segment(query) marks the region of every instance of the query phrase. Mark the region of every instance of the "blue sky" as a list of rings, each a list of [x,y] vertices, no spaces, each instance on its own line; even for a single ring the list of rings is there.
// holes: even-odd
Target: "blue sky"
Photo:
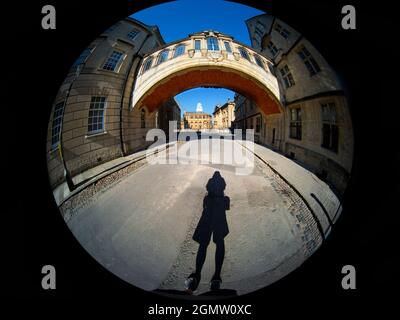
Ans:
[[[190,0],[179,0],[148,8],[132,15],[132,17],[141,21],[149,25],[157,25],[166,43],[185,38],[191,33],[212,29],[233,36],[238,41],[250,45],[250,41],[247,29],[244,21],[249,18],[263,13],[263,12],[253,8],[239,4],[220,0],[202,0],[198,1]],[[175,97],[179,104],[182,111],[195,111],[198,101],[203,105],[203,112],[212,113],[216,104],[224,104],[229,98],[233,100],[234,92],[225,89],[197,88],[181,93]]]

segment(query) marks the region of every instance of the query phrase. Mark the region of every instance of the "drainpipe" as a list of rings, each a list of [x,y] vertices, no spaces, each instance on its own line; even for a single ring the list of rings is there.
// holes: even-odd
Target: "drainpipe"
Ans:
[[[132,58],[129,66],[128,71],[125,76],[124,82],[124,86],[122,91],[122,95],[120,105],[120,120],[119,118],[120,126],[120,136],[121,152],[123,157],[127,154],[124,145],[123,134],[122,130],[123,122],[123,107],[125,100],[125,93],[129,76],[132,72],[133,65],[136,58],[138,57],[142,59],[143,57],[140,53],[140,52],[147,40],[151,35],[151,33],[147,32],[145,39],[144,39],[139,48]],[[134,79],[136,79],[138,72],[140,64],[141,63],[138,63],[134,72]],[[131,101],[133,89],[135,84],[135,81],[133,81],[132,88],[130,94],[130,99]]]

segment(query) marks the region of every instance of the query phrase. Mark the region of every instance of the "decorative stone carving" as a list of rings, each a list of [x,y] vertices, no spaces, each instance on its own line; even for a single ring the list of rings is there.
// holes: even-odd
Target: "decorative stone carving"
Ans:
[[[239,61],[240,59],[240,54],[236,52],[233,52],[233,55],[236,61]]]
[[[188,55],[190,58],[194,58],[193,57],[195,53],[195,50],[193,49],[189,49],[188,51]]]
[[[219,51],[208,51],[207,56],[208,59],[214,62],[220,62],[220,61],[224,60],[224,58],[223,54]]]

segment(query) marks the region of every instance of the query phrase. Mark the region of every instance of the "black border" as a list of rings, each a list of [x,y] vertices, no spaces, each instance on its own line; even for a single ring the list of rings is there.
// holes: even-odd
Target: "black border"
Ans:
[[[355,136],[355,156],[351,181],[344,197],[345,210],[325,244],[299,268],[281,280],[262,290],[225,302],[234,303],[253,303],[256,315],[251,318],[261,319],[267,305],[272,310],[277,308],[276,302],[311,304],[324,302],[331,306],[344,302],[359,302],[369,298],[391,298],[390,289],[396,273],[396,226],[399,169],[399,157],[396,122],[398,105],[396,73],[392,66],[396,64],[397,52],[397,17],[390,1],[380,1],[374,4],[358,1],[249,1],[234,1],[246,4],[275,15],[295,28],[314,44],[340,76],[350,100]],[[136,11],[165,1],[144,1],[114,0],[107,3],[92,0],[46,1],[8,3],[4,9],[5,18],[10,18],[3,28],[6,44],[2,49],[4,55],[6,99],[2,107],[6,113],[2,122],[4,149],[2,153],[3,167],[3,202],[5,221],[2,225],[7,257],[2,265],[10,268],[3,272],[7,285],[3,286],[2,295],[58,301],[94,298],[112,300],[128,300],[139,315],[144,314],[147,305],[158,303],[177,305],[185,302],[160,296],[137,289],[112,275],[89,256],[74,238],[58,213],[47,178],[45,141],[50,110],[56,94],[72,63],[89,42],[109,26]],[[41,266],[51,264],[57,268],[57,290],[50,291],[41,290]],[[43,30],[41,26],[41,7],[46,4],[53,4],[57,10],[57,30]],[[342,290],[340,269],[347,264],[355,265],[357,272],[357,290]],[[343,30],[341,26],[341,8],[348,3],[357,8],[357,30]]]

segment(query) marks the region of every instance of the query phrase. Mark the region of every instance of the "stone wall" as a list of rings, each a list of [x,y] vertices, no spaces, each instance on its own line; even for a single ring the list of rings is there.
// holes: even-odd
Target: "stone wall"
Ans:
[[[49,122],[47,147],[48,153],[48,168],[52,188],[64,181],[65,171],[63,160],[64,159],[67,170],[71,177],[99,164],[106,162],[147,145],[143,137],[148,129],[155,126],[154,114],[146,113],[146,128],[140,128],[141,118],[138,110],[129,111],[132,90],[136,69],[141,61],[141,55],[156,48],[164,43],[156,27],[147,26],[135,20],[128,18],[119,22],[103,33],[87,47],[92,51],[84,57],[81,54],[79,67],[74,64],[58,93],[53,108],[51,118]],[[94,133],[89,131],[88,123],[90,106],[93,97],[105,97],[104,120],[104,127],[102,131]],[[62,144],[53,146],[51,140],[54,110],[57,103],[64,103],[62,122]],[[122,57],[114,70],[106,70],[102,67],[114,50],[122,53]],[[134,30],[138,32],[132,39],[127,35]]]
[[[281,114],[265,115],[257,106],[255,110],[246,109],[241,113],[240,118],[245,119],[253,116],[255,112],[261,112],[264,126],[259,142],[265,144],[289,157],[293,158],[328,182],[339,194],[343,192],[347,183],[351,170],[353,158],[353,133],[352,122],[348,104],[341,85],[336,74],[325,59],[309,41],[294,29],[279,19],[270,15],[264,14],[252,18],[246,21],[253,47],[261,52],[264,56],[273,61],[285,110]],[[322,104],[334,103],[336,113],[336,123],[338,135],[338,143],[337,150],[323,146],[323,131]],[[301,139],[296,139],[290,136],[291,108],[301,108]],[[317,72],[311,73],[299,53],[304,47],[317,65]],[[280,71],[286,64],[294,82],[291,86],[287,86]],[[242,105],[247,106],[252,102],[237,101],[237,106]],[[268,46],[272,42],[276,50],[275,52]],[[265,31],[260,37],[263,25]]]

